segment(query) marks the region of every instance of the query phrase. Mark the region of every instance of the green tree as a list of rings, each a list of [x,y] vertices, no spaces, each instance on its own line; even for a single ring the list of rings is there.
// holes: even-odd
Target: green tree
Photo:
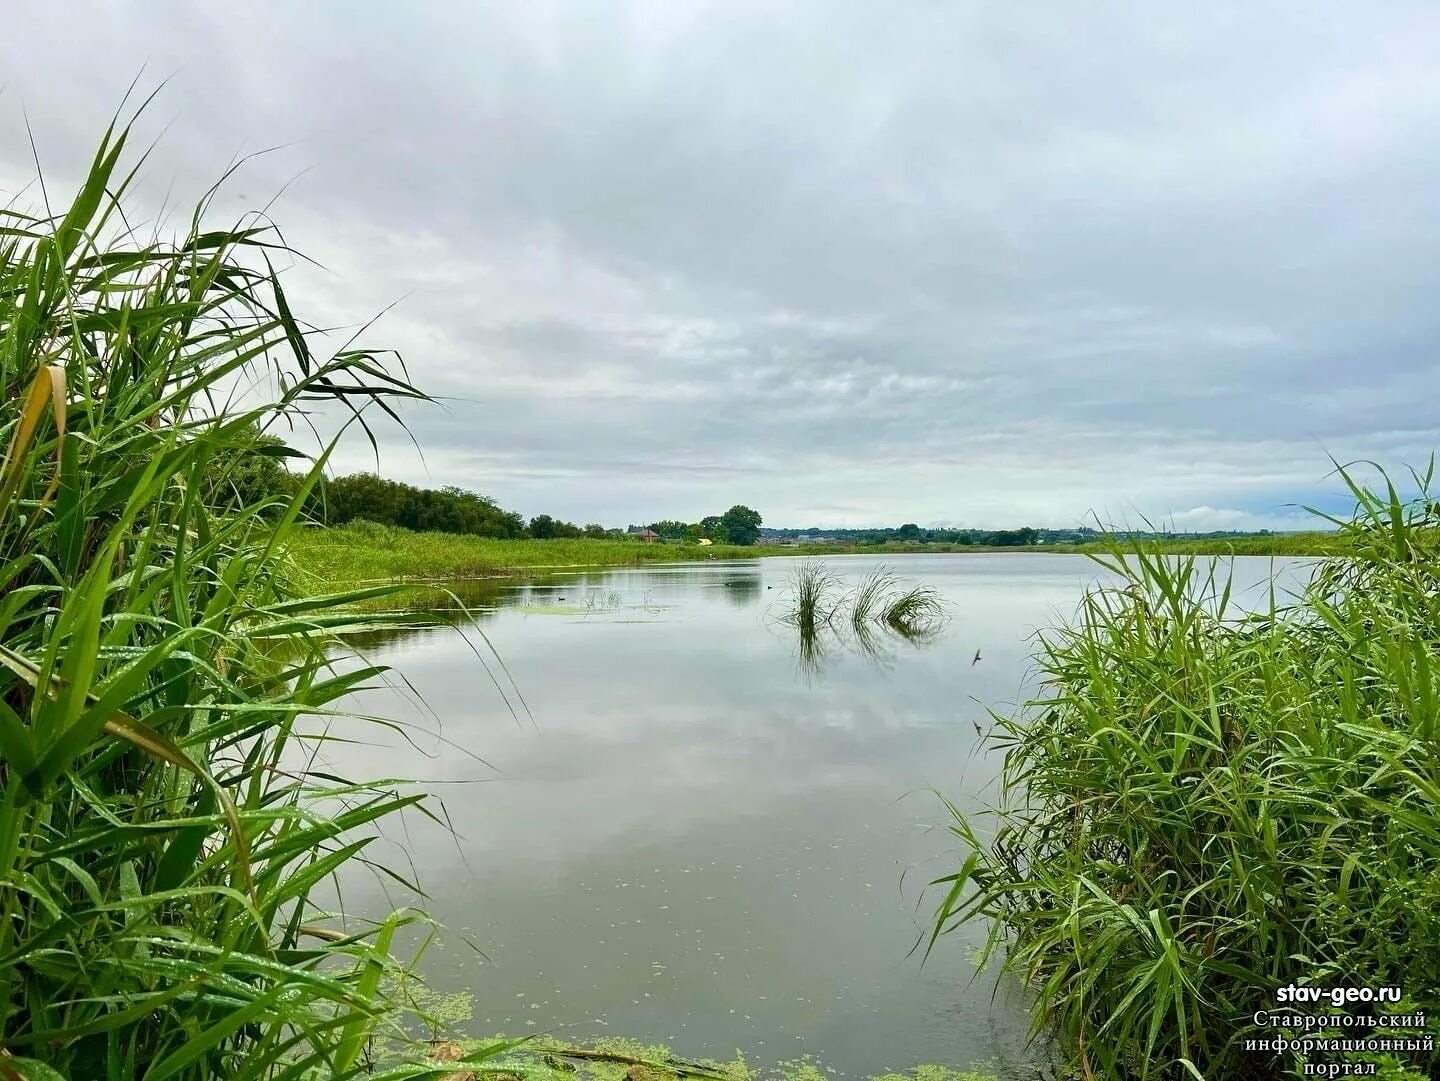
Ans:
[[[385,524],[401,524],[401,513],[405,505],[408,486],[382,478],[375,474],[366,472],[335,478],[324,486],[324,516],[327,523],[336,525],[360,518]]]
[[[922,533],[920,527],[914,523],[906,523],[901,525],[897,531],[897,535],[901,540],[911,541],[920,540]]]
[[[608,535],[606,529],[602,524],[596,523],[588,523],[583,528],[583,532],[585,536],[589,538],[602,539]]]
[[[559,524],[551,515],[541,514],[530,519],[529,529],[531,536],[537,539],[551,539],[557,537]]]
[[[501,538],[519,538],[525,532],[525,523],[518,513],[503,510],[489,497],[456,487],[424,489],[380,477],[372,473],[359,473],[329,480],[317,486],[308,507],[312,516],[331,525],[362,519],[419,531],[435,531]]]
[[[725,538],[729,543],[747,546],[754,545],[759,539],[762,520],[761,515],[752,509],[743,505],[734,505],[720,519],[720,527],[725,531]]]
[[[259,427],[252,424],[246,434],[237,439],[237,446],[231,453],[213,458],[207,467],[204,488],[206,502],[216,511],[262,507],[261,514],[268,519],[278,516],[296,491],[299,481],[284,465],[285,458],[302,458],[301,453],[290,448],[279,438],[261,433]]]
[[[682,540],[686,538],[687,524],[676,520],[660,520],[650,524],[649,528],[663,538],[667,540]]]

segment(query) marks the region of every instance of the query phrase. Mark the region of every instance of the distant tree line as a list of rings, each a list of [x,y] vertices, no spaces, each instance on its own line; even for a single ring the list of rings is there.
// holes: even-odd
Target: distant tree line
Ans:
[[[762,540],[783,538],[792,539],[843,540],[863,545],[893,543],[938,543],[962,545],[1021,547],[1044,543],[1058,543],[1057,531],[1037,529],[1029,526],[1013,529],[987,530],[981,529],[923,528],[913,522],[896,527],[844,529],[808,528],[766,529],[762,531]],[[1064,531],[1064,540],[1076,542],[1095,537],[1094,531]]]
[[[539,538],[603,537],[620,532],[595,523],[579,526],[542,513],[526,521],[520,514],[503,509],[490,497],[457,487],[425,488],[383,478],[369,471],[321,480],[308,495],[304,512],[309,519],[331,526],[362,520],[419,531],[431,531],[497,538]],[[206,498],[215,506],[255,506],[269,499],[271,515],[279,515],[298,489],[301,478],[285,467],[286,459],[296,456],[280,439],[255,433],[249,446],[230,461],[215,464],[206,483]]]
[[[891,543],[942,544],[1008,547],[1048,545],[1081,544],[1098,540],[1102,537],[1144,539],[1220,539],[1270,535],[1270,530],[1189,532],[1124,530],[1105,533],[1090,527],[1055,529],[1027,527],[1000,530],[945,528],[922,528],[913,522],[898,527],[829,529],[821,527],[776,529],[768,528],[762,530],[761,542],[785,538],[791,539],[842,540],[862,545]]]
[[[721,543],[748,546],[756,544],[760,540],[762,518],[759,513],[744,505],[734,505],[722,515],[708,516],[693,524],[677,520],[658,520],[646,526],[663,540],[695,543],[703,539]],[[632,532],[640,527],[630,526]]]
[[[624,532],[596,523],[578,525],[543,513],[526,520],[519,513],[503,509],[493,498],[458,487],[426,488],[384,478],[370,471],[323,479],[310,492],[303,512],[312,520],[332,527],[363,520],[419,531],[433,531],[486,537],[549,539],[620,537]],[[278,516],[299,488],[300,478],[285,466],[288,459],[300,456],[280,439],[253,431],[248,446],[224,463],[216,463],[206,483],[206,499],[216,506],[254,506],[269,499],[272,513]],[[760,538],[761,515],[748,507],[736,504],[722,515],[708,517],[697,523],[658,521],[648,527],[664,539],[697,541],[703,538],[731,544],[752,545]]]
[[[579,525],[542,513],[527,520],[487,496],[458,487],[424,488],[362,472],[320,481],[310,494],[304,511],[310,519],[332,526],[362,519],[419,531],[434,531],[486,537],[548,539],[621,537],[622,531],[594,523]],[[695,543],[702,540],[746,546],[782,538],[874,544],[895,543],[1018,547],[1086,543],[1104,535],[1092,528],[1058,529],[1017,528],[995,530],[921,527],[915,523],[879,528],[762,528],[761,514],[739,503],[722,514],[704,517],[698,522],[664,519],[628,529],[632,533],[648,528],[665,541]],[[217,506],[254,506],[269,497],[276,515],[297,490],[299,479],[285,464],[297,455],[282,440],[255,432],[249,447],[224,463],[217,463],[207,483],[206,498]],[[1214,531],[1206,533],[1122,532],[1118,536],[1151,539],[1207,539],[1270,534],[1267,529],[1256,532]]]
[[[438,489],[422,488],[379,477],[372,473],[357,473],[324,481],[312,499],[312,518],[331,526],[362,519],[419,531],[434,531],[495,538],[532,539],[601,538],[620,533],[597,523],[578,525],[543,513],[526,520],[517,512],[505,510],[491,497],[451,485]]]
[[[357,473],[326,480],[317,487],[312,503],[312,517],[329,525],[339,525],[360,519],[421,531],[431,531],[501,538],[519,538],[526,535],[526,523],[518,513],[504,510],[492,498],[453,486],[436,489],[423,488],[380,477],[373,473]]]

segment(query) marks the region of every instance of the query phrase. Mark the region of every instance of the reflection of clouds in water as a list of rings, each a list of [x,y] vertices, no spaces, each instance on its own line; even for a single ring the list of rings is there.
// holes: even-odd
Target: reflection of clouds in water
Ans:
[[[720,588],[725,599],[737,607],[747,607],[758,602],[762,592],[762,578],[758,567],[747,567],[725,574],[720,581]]]
[[[370,648],[379,659],[393,659],[435,716],[427,722],[399,692],[367,692],[357,703],[369,712],[404,714],[495,764],[493,773],[440,742],[423,755],[394,738],[389,746],[331,745],[323,753],[345,773],[430,777],[459,838],[415,815],[396,844],[413,860],[439,918],[492,952],[496,966],[480,968],[458,952],[435,952],[428,963],[441,984],[474,990],[492,1031],[521,1016],[510,1007],[525,993],[525,1020],[584,1037],[586,1018],[605,1017],[610,1032],[671,1041],[689,1053],[727,1056],[740,1045],[762,1057],[802,1036],[854,1073],[888,1065],[874,1032],[918,1061],[964,1062],[1013,1052],[1023,1040],[1017,1011],[992,1005],[989,980],[969,981],[966,943],[957,936],[921,971],[903,961],[925,913],[920,887],[947,864],[942,808],[922,789],[931,784],[969,808],[981,802],[999,767],[995,752],[982,748],[971,723],[1026,696],[1031,632],[1074,611],[1082,591],[1100,572],[1083,557],[1028,555],[913,557],[891,563],[908,579],[940,589],[955,617],[919,650],[897,640],[883,666],[861,648],[834,648],[811,678],[797,678],[794,630],[775,626],[770,602],[788,579],[794,560],[613,569],[475,587],[493,607],[469,634],[483,627],[533,708],[539,731],[515,725],[455,627],[437,627]],[[526,607],[578,604],[619,594],[618,613],[558,617],[530,615]],[[851,556],[831,563],[851,586],[875,561]],[[625,612],[662,607],[663,617],[628,620]],[[1243,565],[1252,586],[1267,562]]]

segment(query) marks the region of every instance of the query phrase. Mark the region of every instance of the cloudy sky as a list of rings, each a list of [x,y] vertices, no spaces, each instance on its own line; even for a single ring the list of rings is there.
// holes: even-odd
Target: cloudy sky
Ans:
[[[472,486],[521,511],[610,524],[702,516],[745,501],[776,525],[1075,523],[1169,517],[1182,528],[1294,527],[1297,502],[1342,507],[1328,457],[1421,463],[1440,442],[1440,6],[1427,3],[847,3],[831,0],[513,4],[12,4],[0,50],[0,190],[11,196],[31,177],[27,116],[53,196],[75,177],[131,79],[167,83],[140,128],[161,138],[139,197],[151,207],[194,195],[239,153],[281,147],[247,165],[218,206],[229,215],[283,193],[273,213],[292,243],[325,265],[291,274],[291,304],[317,325],[355,325],[397,300],[368,340],[400,349],[423,387],[446,401],[409,414],[424,459],[398,431],[382,439],[381,472],[416,483]],[[374,467],[366,444],[356,439],[341,468]]]

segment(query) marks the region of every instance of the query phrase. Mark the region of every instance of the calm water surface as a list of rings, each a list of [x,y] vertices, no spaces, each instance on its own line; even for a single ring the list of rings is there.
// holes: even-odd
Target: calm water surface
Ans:
[[[775,1061],[810,1053],[851,1077],[932,1061],[961,1066],[988,1059],[1006,1072],[1025,1059],[1022,994],[973,967],[978,932],[948,936],[924,965],[910,953],[935,904],[923,884],[958,865],[933,786],[970,809],[992,798],[1000,755],[983,747],[974,727],[1026,697],[1032,632],[1068,618],[1100,568],[1078,555],[905,556],[888,562],[904,579],[940,590],[953,616],[938,638],[919,646],[886,635],[876,656],[833,641],[816,666],[802,662],[793,631],[776,620],[798,560],[781,559],[610,569],[474,587],[467,599],[488,609],[456,625],[360,643],[369,658],[391,663],[408,683],[357,695],[360,708],[413,723],[411,738],[334,749],[329,757],[339,768],[426,780],[443,800],[454,834],[412,816],[402,836],[391,836],[430,895],[427,906],[449,931],[423,965],[434,985],[476,995],[475,1035],[542,1031],[573,1041],[605,1034],[667,1042],[681,1055]],[[534,716],[508,708],[479,658],[485,650],[479,631],[494,644]],[[827,564],[851,585],[877,564],[869,557],[840,557]],[[380,909],[382,886],[369,881],[350,885],[347,906]],[[1253,584],[1267,575],[1270,560],[1241,559],[1236,578]],[[387,902],[412,900],[392,884]]]

